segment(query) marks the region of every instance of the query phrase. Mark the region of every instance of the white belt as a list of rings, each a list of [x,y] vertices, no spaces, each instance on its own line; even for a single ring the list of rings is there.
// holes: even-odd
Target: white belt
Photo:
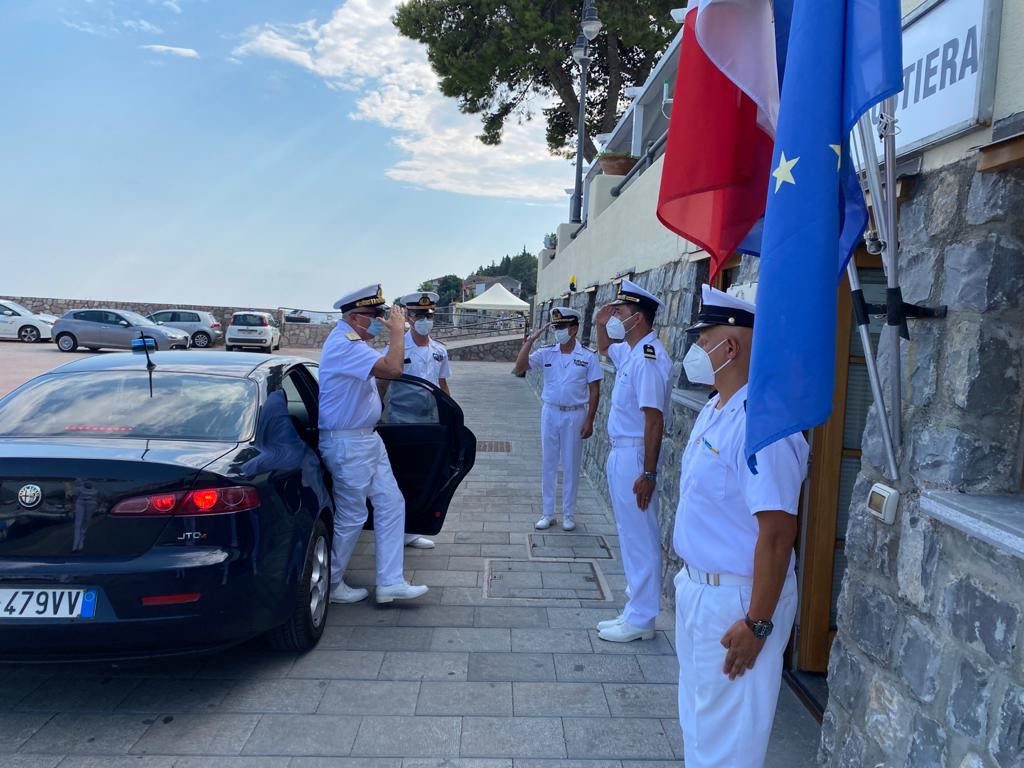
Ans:
[[[722,573],[709,573],[701,570],[689,565],[684,562],[683,567],[680,573],[685,573],[692,582],[716,587],[721,586],[747,586],[752,584],[752,578],[730,574]]]
[[[644,446],[644,438],[640,437],[609,437],[611,448],[634,446]]]
[[[353,437],[371,435],[375,430],[374,426],[365,428],[333,430],[320,430],[320,436],[325,437],[338,438]]]
[[[586,407],[585,405],[570,405],[566,406],[553,404],[545,402],[544,405],[546,406],[563,412],[580,410]]]

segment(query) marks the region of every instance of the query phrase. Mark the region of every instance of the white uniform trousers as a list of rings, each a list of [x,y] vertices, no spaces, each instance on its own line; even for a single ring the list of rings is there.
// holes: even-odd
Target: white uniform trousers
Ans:
[[[644,446],[642,438],[612,438],[612,447],[606,462],[606,475],[619,538],[619,544],[626,580],[626,603],[623,614],[626,622],[642,629],[652,629],[659,612],[662,570],[662,551],[658,518],[659,501],[657,492],[653,494],[646,510],[639,510],[633,490],[634,483],[643,473]]]
[[[554,516],[557,473],[558,467],[562,467],[562,514],[564,519],[572,519],[575,510],[583,446],[580,431],[586,419],[587,407],[564,411],[545,403],[541,412],[542,471],[542,514],[547,517]]]
[[[377,586],[387,586],[404,581],[403,564],[404,551],[405,503],[394,476],[384,443],[374,431],[363,434],[340,437],[322,437],[320,441],[321,453],[333,479],[334,517],[334,534],[331,565],[331,589],[340,583],[368,515],[367,498],[373,503]]]
[[[794,622],[797,605],[796,579],[792,572],[787,579],[772,619],[774,627],[753,667],[732,682],[722,671],[726,652],[720,641],[730,626],[745,616],[750,602],[751,586],[713,586],[692,581],[684,569],[675,578],[676,602],[676,644],[679,663],[678,703],[684,750],[684,762],[687,768],[760,768],[765,760],[780,690],[784,651]]]

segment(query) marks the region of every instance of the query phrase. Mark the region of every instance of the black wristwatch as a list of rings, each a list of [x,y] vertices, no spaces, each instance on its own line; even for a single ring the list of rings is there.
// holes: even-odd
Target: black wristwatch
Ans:
[[[773,624],[770,620],[758,621],[752,620],[747,613],[745,620],[747,626],[758,639],[765,639],[770,635],[773,630]]]
[[[657,477],[657,471],[650,472],[646,471],[642,474],[646,480],[656,481]]]

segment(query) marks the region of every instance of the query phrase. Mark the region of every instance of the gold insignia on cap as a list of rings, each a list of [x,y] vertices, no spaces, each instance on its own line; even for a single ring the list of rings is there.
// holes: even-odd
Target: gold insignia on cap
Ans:
[[[359,300],[354,303],[355,308],[356,307],[377,306],[385,304],[385,300],[381,285],[378,283],[377,293],[373,296],[364,298]]]
[[[551,317],[556,320],[558,320],[562,319],[562,314],[559,309],[554,309],[551,313]]]
[[[428,306],[432,303],[429,297],[424,293],[420,298],[418,302],[420,306]]]

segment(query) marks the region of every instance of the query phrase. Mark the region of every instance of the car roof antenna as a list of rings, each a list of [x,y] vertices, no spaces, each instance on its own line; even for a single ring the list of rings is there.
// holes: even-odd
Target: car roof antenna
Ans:
[[[147,359],[146,367],[149,377],[149,389],[150,397],[153,398],[153,371],[156,367],[149,354],[149,345],[147,344],[147,340],[152,340],[155,348],[155,339],[146,336],[144,331],[140,331],[141,345]]]

